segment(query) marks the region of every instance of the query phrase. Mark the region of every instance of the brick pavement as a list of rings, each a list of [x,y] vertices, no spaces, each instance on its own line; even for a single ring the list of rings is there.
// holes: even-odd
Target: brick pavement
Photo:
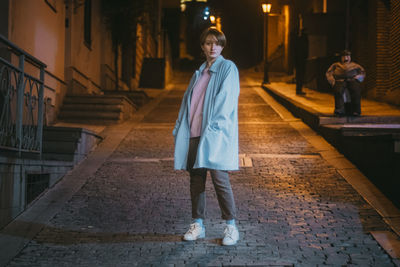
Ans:
[[[238,225],[242,240],[234,247],[221,247],[221,239],[224,227],[211,181],[207,185],[207,200],[206,239],[194,242],[183,242],[180,237],[187,229],[191,219],[190,214],[189,182],[187,173],[173,170],[173,141],[171,133],[184,88],[181,81],[141,122],[134,124],[130,132],[114,152],[59,211],[7,266],[223,266],[394,266],[392,260],[373,238],[368,231],[389,229],[377,212],[338,174],[337,170],[322,158],[318,151],[286,121],[281,118],[256,92],[253,87],[243,82],[240,100],[240,153],[252,156],[253,168],[244,168],[230,175],[238,209]]]

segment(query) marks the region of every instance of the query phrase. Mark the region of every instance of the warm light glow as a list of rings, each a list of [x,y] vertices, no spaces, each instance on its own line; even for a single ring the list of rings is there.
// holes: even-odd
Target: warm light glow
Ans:
[[[283,8],[283,12],[285,21],[284,44],[285,51],[284,64],[285,68],[288,69],[289,67],[289,41],[290,23],[290,10],[289,5],[284,5]]]
[[[211,23],[214,24],[216,19],[215,16],[211,15],[210,18]]]
[[[186,4],[182,3],[180,6],[181,8],[181,12],[184,12],[186,9]]]
[[[268,4],[264,3],[263,5],[262,3],[262,8],[264,13],[270,13],[272,5],[270,4]]]
[[[221,31],[222,31],[221,20],[221,18],[219,17],[217,17],[216,22],[216,28]]]

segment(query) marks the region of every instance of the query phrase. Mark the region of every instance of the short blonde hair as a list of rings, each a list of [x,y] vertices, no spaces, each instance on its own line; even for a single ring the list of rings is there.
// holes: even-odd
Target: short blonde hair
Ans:
[[[203,31],[200,37],[200,45],[202,46],[205,42],[206,39],[208,35],[212,35],[216,37],[217,41],[217,44],[223,47],[227,46],[226,45],[226,38],[223,32],[214,27],[209,27]]]

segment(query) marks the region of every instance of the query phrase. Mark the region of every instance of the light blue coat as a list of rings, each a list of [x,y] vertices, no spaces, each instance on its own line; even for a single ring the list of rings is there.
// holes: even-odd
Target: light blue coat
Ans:
[[[200,139],[194,168],[203,168],[219,170],[239,170],[238,147],[238,99],[240,90],[238,69],[233,62],[225,59],[220,55],[209,69],[211,77],[205,94],[203,110],[203,116]],[[195,72],[183,97],[178,117],[173,132],[175,139],[174,168],[178,170],[182,169],[186,171],[190,136],[190,103],[192,91],[202,72],[206,66],[204,62],[199,69]]]

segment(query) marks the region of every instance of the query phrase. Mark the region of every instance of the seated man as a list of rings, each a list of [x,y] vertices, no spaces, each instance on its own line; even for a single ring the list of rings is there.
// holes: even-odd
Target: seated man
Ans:
[[[328,81],[334,90],[335,102],[335,106],[334,115],[339,116],[345,116],[345,110],[343,94],[345,89],[347,88],[350,95],[351,103],[351,114],[355,116],[360,116],[361,112],[361,88],[360,83],[364,80],[365,76],[365,70],[358,64],[351,61],[351,52],[345,49],[341,54],[341,61],[332,64],[329,68],[326,73],[326,77]]]

